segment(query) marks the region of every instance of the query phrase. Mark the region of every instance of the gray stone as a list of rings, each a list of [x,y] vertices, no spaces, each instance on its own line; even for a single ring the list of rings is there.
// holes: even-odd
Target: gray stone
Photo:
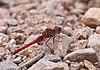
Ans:
[[[69,49],[70,44],[74,39],[74,38],[66,36],[66,35],[61,33],[60,35],[59,33],[58,41],[60,42],[56,42],[56,40],[53,47],[54,47],[54,52],[55,54],[60,56],[63,57],[67,54],[66,53]]]
[[[15,69],[20,70],[16,68],[19,67],[14,63],[13,62],[11,59],[7,59],[6,61],[0,63],[0,70],[17,70]]]
[[[16,19],[8,18],[3,19],[4,22],[10,25],[17,25],[18,23]]]
[[[88,49],[80,49],[70,53],[69,54],[65,56],[63,60],[66,61],[67,59],[71,61],[76,61],[74,62],[78,61],[78,62],[86,59],[92,62],[94,62],[98,61],[97,55],[94,49],[90,48],[86,48]]]
[[[73,38],[69,37],[64,34],[60,33],[59,35],[55,37],[54,43],[53,44],[53,39],[50,39],[48,43],[47,43],[50,48],[55,52],[53,53],[62,57],[64,57],[65,56],[67,51],[68,51],[70,43],[74,40]],[[44,48],[46,53],[50,53],[50,49],[44,44]]]
[[[62,29],[62,33],[67,34],[65,35],[71,36],[72,30],[72,28],[67,26]]]
[[[87,46],[96,50],[96,52],[98,52],[99,54],[100,50],[100,34],[93,34],[95,35],[90,35],[89,39],[88,37],[88,42]]]
[[[62,60],[61,59],[58,55],[49,54],[46,54],[43,58],[43,59],[54,62],[58,62]]]
[[[38,62],[28,69],[29,70],[69,70],[68,64],[63,62],[54,63],[50,61],[43,59],[39,60]]]

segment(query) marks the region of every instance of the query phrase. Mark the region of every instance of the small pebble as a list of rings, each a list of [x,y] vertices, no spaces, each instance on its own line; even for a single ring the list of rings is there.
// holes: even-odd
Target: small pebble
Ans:
[[[100,34],[100,26],[97,26],[95,31],[96,31],[97,34]]]
[[[17,64],[21,63],[22,61],[21,57],[18,57],[14,59],[13,62]]]

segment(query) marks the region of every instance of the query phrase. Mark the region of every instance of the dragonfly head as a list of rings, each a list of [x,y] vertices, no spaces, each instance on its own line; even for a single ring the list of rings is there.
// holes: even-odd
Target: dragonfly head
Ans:
[[[54,31],[55,33],[59,34],[61,31],[61,27],[55,26]]]

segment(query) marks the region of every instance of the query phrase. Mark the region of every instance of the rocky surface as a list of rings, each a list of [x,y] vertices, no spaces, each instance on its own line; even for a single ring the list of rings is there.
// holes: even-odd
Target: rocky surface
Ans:
[[[0,0],[0,70],[100,70],[100,25],[100,1],[98,0]],[[30,46],[15,54],[12,54],[14,51],[23,46],[29,43],[34,40],[39,36],[48,28],[54,29],[55,25],[61,27],[61,31],[60,34],[56,34],[54,37],[56,38],[51,38],[48,42],[48,38],[46,38],[41,41]],[[45,44],[46,40],[48,45],[48,46]],[[54,32],[58,32],[56,31],[54,30]],[[49,45],[50,48],[48,48]]]

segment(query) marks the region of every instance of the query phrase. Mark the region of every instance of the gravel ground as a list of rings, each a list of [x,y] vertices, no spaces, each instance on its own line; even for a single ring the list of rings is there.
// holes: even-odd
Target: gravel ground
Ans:
[[[100,25],[100,0],[0,0],[0,70],[100,70]],[[14,55],[12,55],[13,52],[19,48],[29,43],[37,38],[45,29],[49,28],[53,29],[56,25],[57,26],[61,27],[61,33],[56,35],[55,41],[53,44],[53,39],[52,39],[47,43],[54,52],[54,53],[51,52],[49,48],[45,45],[47,38],[40,42],[34,44]]]

